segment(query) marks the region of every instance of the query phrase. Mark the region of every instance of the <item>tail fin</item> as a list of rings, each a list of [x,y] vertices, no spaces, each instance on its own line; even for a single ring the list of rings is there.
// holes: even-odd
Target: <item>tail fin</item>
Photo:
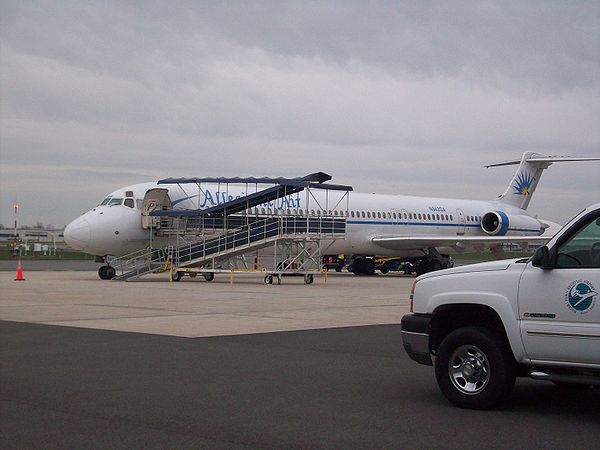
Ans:
[[[521,160],[510,161],[502,163],[487,165],[486,168],[520,164],[518,169],[504,193],[497,198],[499,202],[514,206],[526,210],[530,202],[532,196],[540,180],[543,170],[547,168],[553,163],[557,162],[580,161],[600,161],[600,158],[588,157],[552,156],[548,156],[532,152],[525,152]]]

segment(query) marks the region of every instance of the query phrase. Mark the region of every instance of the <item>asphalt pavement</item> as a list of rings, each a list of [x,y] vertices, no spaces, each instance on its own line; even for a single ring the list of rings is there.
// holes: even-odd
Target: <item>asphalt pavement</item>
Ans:
[[[598,448],[600,440],[600,392],[588,390],[562,390],[549,383],[520,379],[509,404],[503,410],[482,412],[458,409],[448,404],[437,389],[432,368],[411,362],[402,350],[399,325],[387,325],[202,338],[187,338],[2,321],[0,325],[0,436],[2,448],[420,448]]]

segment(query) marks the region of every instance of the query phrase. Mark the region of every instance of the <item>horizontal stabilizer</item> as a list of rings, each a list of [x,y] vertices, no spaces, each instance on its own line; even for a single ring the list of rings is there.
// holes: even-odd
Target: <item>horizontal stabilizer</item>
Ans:
[[[525,161],[531,163],[543,164],[559,162],[567,162],[590,161],[600,161],[600,158],[594,157],[584,157],[562,156],[538,156],[534,157],[526,158]],[[513,160],[505,162],[492,164],[490,164],[483,167],[487,168],[514,165],[521,164],[522,160]]]

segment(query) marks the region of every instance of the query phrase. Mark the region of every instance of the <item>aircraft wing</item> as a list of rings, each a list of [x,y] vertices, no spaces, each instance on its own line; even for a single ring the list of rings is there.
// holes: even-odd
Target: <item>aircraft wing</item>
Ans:
[[[551,235],[535,236],[460,236],[434,236],[430,237],[426,236],[389,236],[373,237],[372,242],[382,247],[394,250],[396,249],[417,248],[446,247],[451,247],[462,248],[470,246],[482,246],[480,245],[492,246],[510,243],[538,243],[542,244],[548,242],[553,236]]]

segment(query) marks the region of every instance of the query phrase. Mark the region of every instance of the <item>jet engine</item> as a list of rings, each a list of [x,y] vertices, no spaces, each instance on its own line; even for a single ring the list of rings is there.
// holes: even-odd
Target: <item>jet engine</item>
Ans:
[[[509,215],[502,211],[489,211],[482,216],[481,227],[486,234],[494,236],[501,236],[506,235],[509,231],[520,232],[538,232],[538,234],[542,234],[544,227],[540,221],[527,215]]]

